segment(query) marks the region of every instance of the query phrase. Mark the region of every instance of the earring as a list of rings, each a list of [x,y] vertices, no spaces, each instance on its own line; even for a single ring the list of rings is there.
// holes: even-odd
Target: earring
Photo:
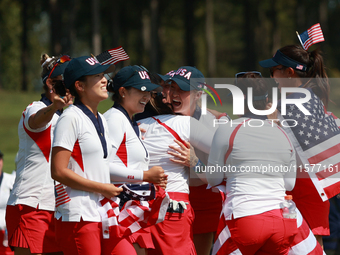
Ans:
[[[50,93],[53,93],[53,90],[51,88]]]
[[[123,99],[125,96],[126,95],[122,95]]]

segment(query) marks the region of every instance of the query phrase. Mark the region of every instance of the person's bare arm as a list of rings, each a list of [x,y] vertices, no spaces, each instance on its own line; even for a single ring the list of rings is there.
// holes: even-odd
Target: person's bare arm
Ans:
[[[52,104],[39,110],[39,111],[34,114],[31,115],[28,121],[28,124],[31,129],[37,129],[46,126],[51,120],[56,112],[69,104],[70,101],[72,101],[72,97],[69,93],[63,98],[58,97],[60,96],[55,96]]]
[[[102,183],[89,180],[77,174],[70,169],[67,168],[69,160],[72,152],[61,147],[53,147],[52,151],[51,168],[51,175],[53,179],[65,185],[74,189],[97,193],[101,194],[105,197],[110,199],[111,198],[118,195],[124,189],[119,188],[112,184],[108,183]]]

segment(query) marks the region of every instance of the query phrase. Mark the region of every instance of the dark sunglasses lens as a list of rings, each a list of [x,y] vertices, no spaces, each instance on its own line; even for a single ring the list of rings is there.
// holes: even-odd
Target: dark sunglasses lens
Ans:
[[[261,78],[262,76],[261,72],[254,71],[254,73],[260,76]]]
[[[245,74],[247,72],[240,72],[236,74],[235,77],[235,78],[239,78]]]

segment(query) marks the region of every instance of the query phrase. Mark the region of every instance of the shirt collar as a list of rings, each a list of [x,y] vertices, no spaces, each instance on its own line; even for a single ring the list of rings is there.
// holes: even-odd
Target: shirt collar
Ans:
[[[97,133],[102,145],[104,156],[103,158],[107,158],[107,153],[108,155],[107,149],[107,145],[105,137],[105,132],[104,128],[103,123],[99,114],[97,114],[97,119],[96,116],[79,100],[75,100],[74,105],[78,107],[81,111],[82,110],[85,115],[88,116],[94,125],[96,129]]]
[[[113,107],[119,110],[126,116],[135,132],[138,138],[139,136],[139,130],[138,125],[134,117],[133,116],[132,121],[130,118],[128,113],[120,104],[116,103],[114,103]]]

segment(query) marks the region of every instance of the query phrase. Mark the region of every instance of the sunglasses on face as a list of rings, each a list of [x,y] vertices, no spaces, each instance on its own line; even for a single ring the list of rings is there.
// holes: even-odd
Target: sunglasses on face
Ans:
[[[60,57],[54,64],[48,77],[49,79],[51,75],[57,66],[62,64],[71,60],[70,56],[66,55],[64,55]]]
[[[237,85],[237,79],[240,78],[245,78],[243,77],[244,75],[249,73],[254,74],[259,76],[259,78],[262,78],[262,76],[261,72],[255,71],[248,71],[246,72],[240,72],[235,74],[235,85]]]
[[[278,68],[280,67],[273,67],[271,68],[270,69],[270,76],[273,77],[273,73],[277,70],[283,70],[284,68],[285,67]]]

